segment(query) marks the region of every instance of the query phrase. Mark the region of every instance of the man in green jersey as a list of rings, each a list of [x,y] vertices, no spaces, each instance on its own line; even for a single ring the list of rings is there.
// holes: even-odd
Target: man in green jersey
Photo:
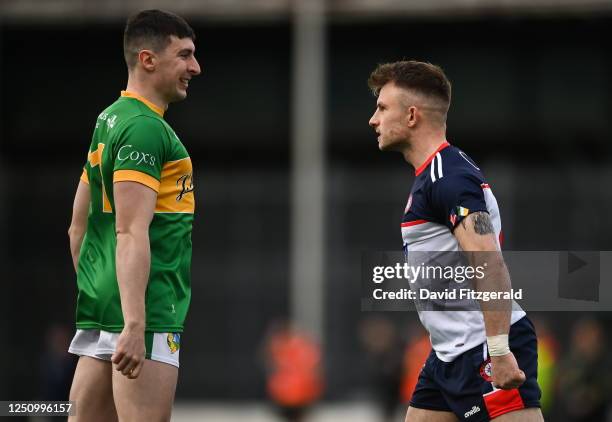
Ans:
[[[194,31],[180,16],[157,10],[146,10],[128,19],[124,36],[124,54],[128,69],[127,90],[98,116],[87,160],[75,197],[72,221],[69,231],[71,252],[77,276],[78,292],[76,319],[77,331],[69,351],[80,356],[69,398],[76,401],[76,414],[71,421],[169,421],[177,381],[180,338],[190,299],[191,232],[195,205],[191,160],[184,146],[162,116],[169,103],[185,99],[190,79],[201,71],[194,54]]]

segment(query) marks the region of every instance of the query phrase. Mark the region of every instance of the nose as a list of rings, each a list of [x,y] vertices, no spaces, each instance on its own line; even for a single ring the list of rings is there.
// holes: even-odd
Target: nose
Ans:
[[[190,65],[189,69],[189,73],[193,75],[194,76],[198,75],[201,73],[201,69],[199,64],[196,58],[194,56],[192,62]]]
[[[376,116],[376,113],[374,113],[370,119],[369,122],[369,126],[373,127],[371,128],[375,128],[378,126],[379,122]]]

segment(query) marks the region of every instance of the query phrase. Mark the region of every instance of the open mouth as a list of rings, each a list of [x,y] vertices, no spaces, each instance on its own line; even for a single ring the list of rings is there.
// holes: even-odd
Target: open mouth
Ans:
[[[189,79],[185,78],[180,78],[179,81],[186,87],[188,87],[189,83]]]

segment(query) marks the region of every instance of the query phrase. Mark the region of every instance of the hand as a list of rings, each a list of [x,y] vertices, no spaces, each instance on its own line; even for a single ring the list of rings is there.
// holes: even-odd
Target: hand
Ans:
[[[491,363],[492,379],[494,387],[506,390],[517,388],[523,384],[526,379],[524,372],[520,369],[513,353],[509,353],[503,356],[491,356]]]
[[[126,324],[118,339],[116,349],[111,358],[112,363],[115,364],[115,369],[119,371],[130,379],[136,379],[139,375],[145,360],[145,350],[144,327],[130,327]]]

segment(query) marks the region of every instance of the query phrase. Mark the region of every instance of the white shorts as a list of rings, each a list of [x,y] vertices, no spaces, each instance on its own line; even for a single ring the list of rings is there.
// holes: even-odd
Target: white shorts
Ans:
[[[77,329],[76,333],[71,343],[68,351],[73,354],[80,356],[87,356],[108,361],[110,361],[112,355],[115,351],[118,338],[120,334],[119,332],[111,332],[94,329]],[[145,332],[145,337],[146,359],[162,362],[179,367],[179,363],[180,341],[181,333],[159,333]]]

